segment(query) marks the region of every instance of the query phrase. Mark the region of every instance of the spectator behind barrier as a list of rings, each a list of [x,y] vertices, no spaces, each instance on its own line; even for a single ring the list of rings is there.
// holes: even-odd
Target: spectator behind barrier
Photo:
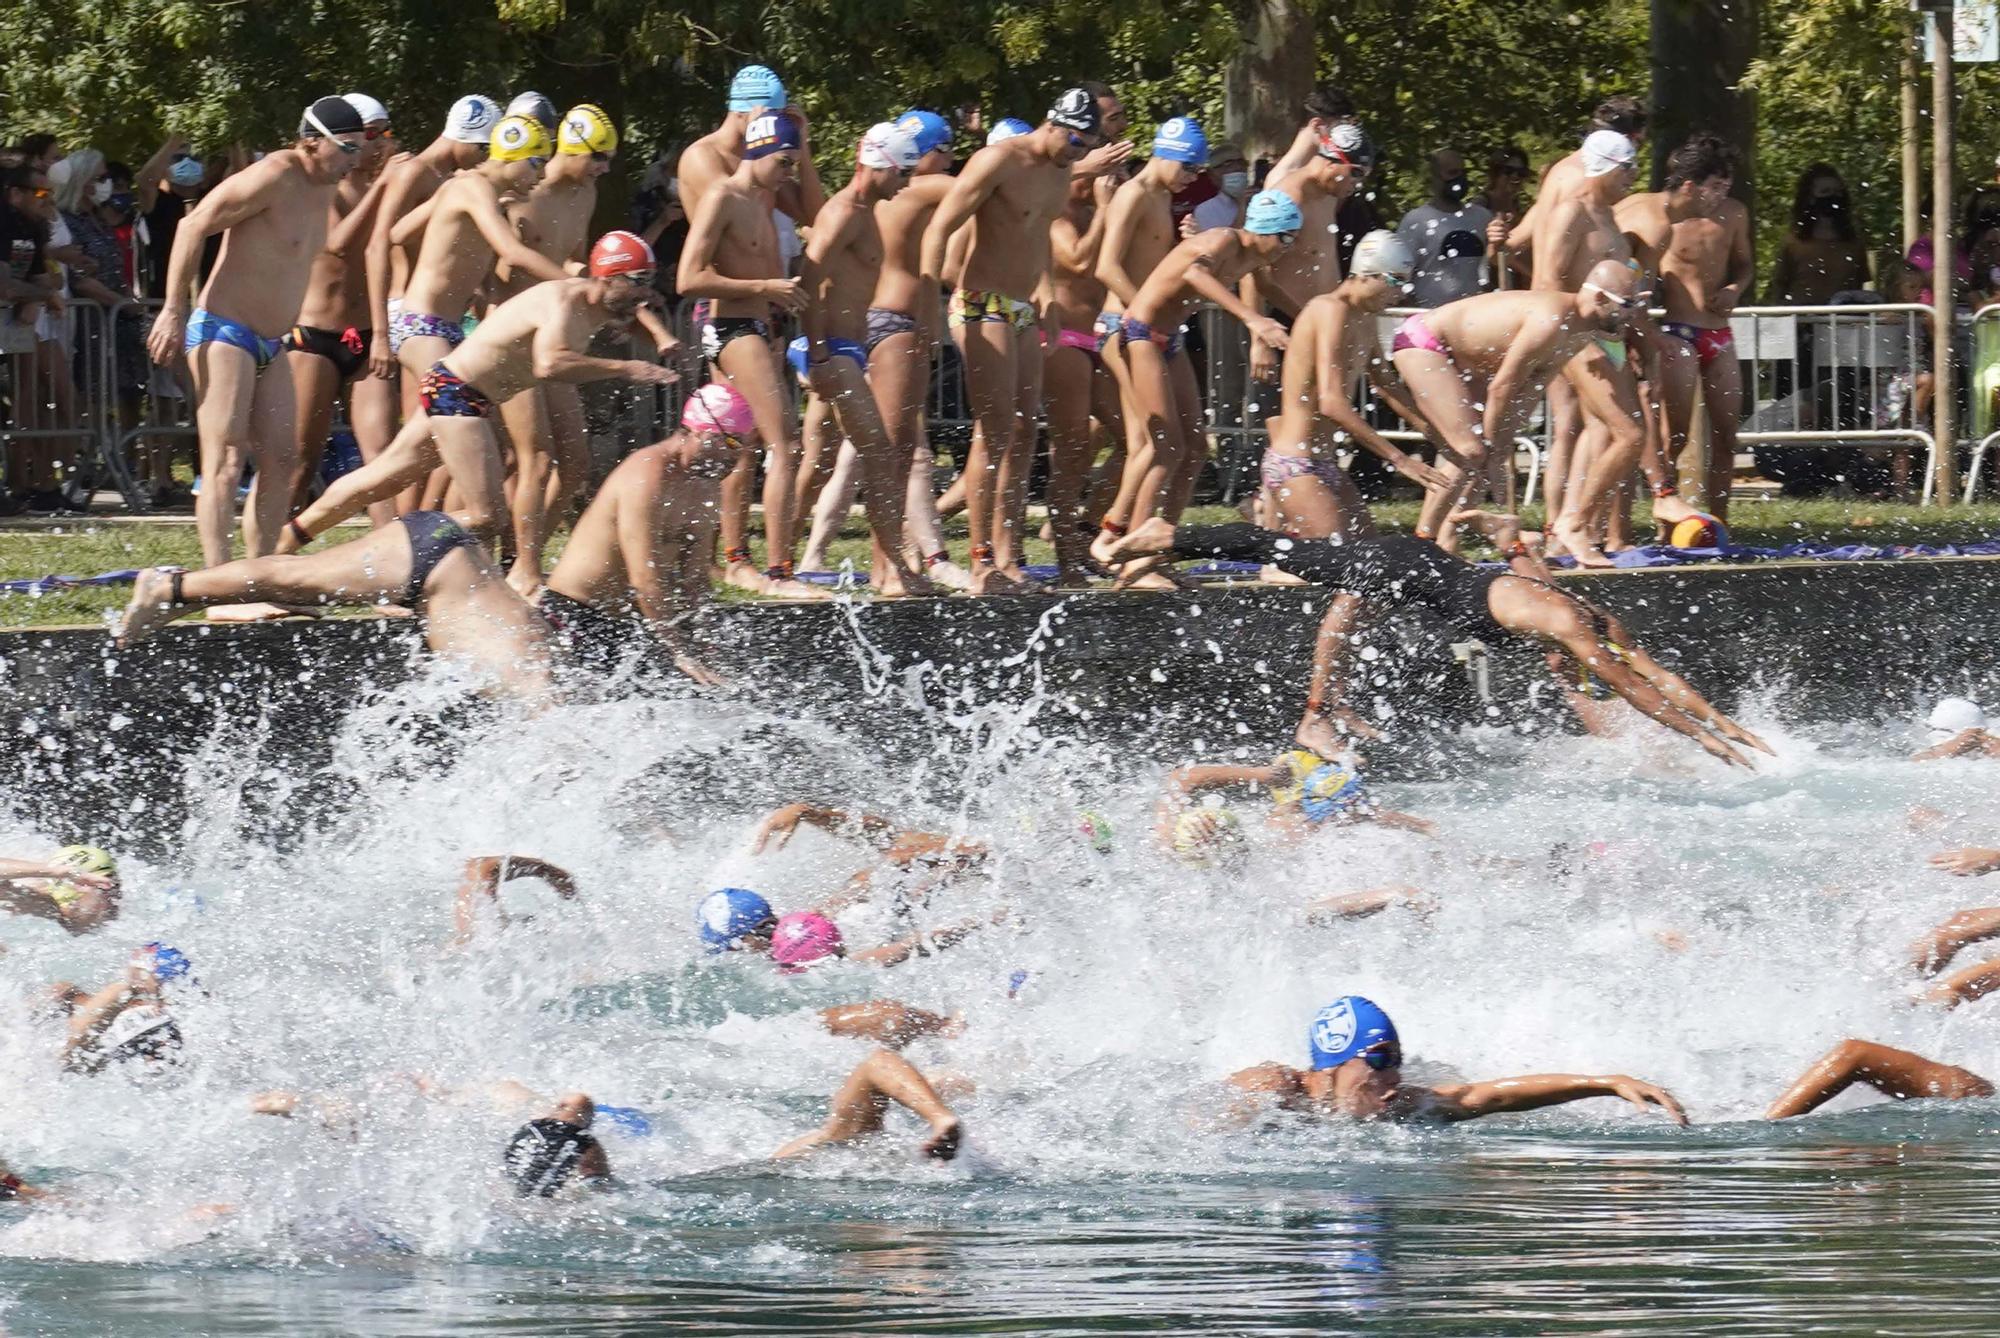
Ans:
[[[1833,166],[1822,163],[1809,167],[1797,180],[1791,227],[1774,265],[1767,300],[1776,305],[1827,305],[1838,292],[1870,287],[1870,267],[1867,243],[1855,220],[1845,180]]]

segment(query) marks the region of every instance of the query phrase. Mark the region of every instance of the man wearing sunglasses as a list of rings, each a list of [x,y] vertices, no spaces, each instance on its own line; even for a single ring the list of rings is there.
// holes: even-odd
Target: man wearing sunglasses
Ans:
[[[1226,1082],[1242,1095],[1232,1113],[1238,1122],[1248,1123],[1272,1103],[1280,1110],[1317,1117],[1369,1121],[1455,1123],[1491,1115],[1542,1108],[1598,1097],[1618,1097],[1643,1112],[1659,1111],[1681,1126],[1689,1122],[1680,1104],[1665,1088],[1624,1075],[1537,1074],[1478,1082],[1420,1086],[1403,1083],[1401,1043],[1392,1019],[1377,1004],[1361,996],[1348,994],[1319,1009],[1307,1031],[1310,1067],[1303,1070],[1271,1062],[1231,1074]]]
[[[340,521],[422,479],[442,462],[464,502],[462,524],[482,543],[491,542],[508,516],[500,445],[490,420],[497,404],[543,379],[581,383],[617,377],[643,384],[671,384],[677,374],[653,362],[592,357],[585,353],[598,330],[631,324],[642,304],[657,301],[652,250],[643,240],[627,232],[611,232],[591,249],[589,276],[552,279],[492,309],[465,341],[425,371],[420,382],[421,412],[406,424],[385,454],[339,480],[297,519],[287,524],[281,550],[290,554]]]
[[[542,554],[549,534],[565,521],[589,471],[588,444],[581,397],[574,385],[551,383],[530,388],[501,405],[501,415],[516,451],[514,504],[515,558],[509,581],[523,597],[531,599],[542,578]],[[573,107],[560,118],[555,156],[534,190],[507,206],[507,217],[522,241],[550,261],[580,273],[589,245],[590,224],[597,202],[599,180],[609,172],[619,144],[618,131],[603,108],[586,103]],[[497,297],[503,301],[533,286],[538,280],[503,261],[496,268]],[[670,332],[647,307],[639,313],[663,356],[676,345]]]
[[[725,681],[698,659],[685,627],[709,592],[720,499],[719,485],[756,431],[749,404],[725,383],[710,383],[688,398],[677,432],[626,457],[605,480],[578,521],[539,598],[539,608],[571,655],[586,668],[613,673],[641,646],[660,652],[640,657],[647,666],[660,657],[700,686],[717,686]]]
[[[243,528],[245,548],[252,557],[271,552],[288,511],[297,459],[295,390],[289,374],[263,375],[279,354],[281,337],[298,319],[314,258],[322,251],[337,187],[358,165],[366,143],[363,116],[343,97],[322,97],[305,110],[294,147],[271,152],[214,188],[181,222],[175,234],[161,310],[147,341],[152,360],[165,367],[185,356],[195,389],[203,485],[196,512],[204,563],[213,566],[229,561],[236,522],[236,490],[247,462],[258,467]],[[224,233],[224,246],[192,312],[189,301],[206,239]],[[213,621],[281,616],[273,606],[210,609]]]
[[[313,260],[297,320],[281,341],[296,400],[297,456],[290,505],[294,511],[309,501],[311,480],[319,471],[336,404],[344,388],[365,372],[370,339],[365,239],[370,235],[381,196],[376,184],[396,146],[387,108],[368,94],[343,95],[364,121],[364,147],[355,167],[337,186],[329,215],[327,243]],[[379,395],[374,406],[372,456],[388,443],[395,430],[391,403]],[[348,416],[358,435],[368,414],[351,408]]]
[[[1073,170],[1104,141],[1101,104],[1085,87],[1071,87],[1056,99],[1039,129],[988,145],[973,155],[932,218],[922,243],[920,271],[928,291],[940,288],[953,235],[970,224],[975,228],[945,319],[965,363],[975,428],[963,470],[971,551],[971,591],[975,594],[1017,594],[1032,588],[1020,570],[1024,555],[1026,492],[1041,405],[1041,316],[1033,300],[1050,265],[1050,226],[1066,205]]]

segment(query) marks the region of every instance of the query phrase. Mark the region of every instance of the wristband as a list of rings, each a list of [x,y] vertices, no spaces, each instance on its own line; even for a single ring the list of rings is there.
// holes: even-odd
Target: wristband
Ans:
[[[1532,557],[1532,552],[1524,541],[1517,539],[1504,549],[1504,556],[1509,559]]]

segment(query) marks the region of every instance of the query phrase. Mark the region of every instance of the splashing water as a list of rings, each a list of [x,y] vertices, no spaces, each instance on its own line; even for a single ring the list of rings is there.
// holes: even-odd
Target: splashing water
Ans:
[[[694,1331],[1043,1323],[1084,1327],[1118,1318],[1231,1331],[1338,1324],[1376,1313],[1405,1325],[1525,1315],[1616,1330],[1674,1304],[1804,1323],[1811,1280],[1838,1278],[1850,1298],[1949,1298],[1993,1243],[1993,1103],[1897,1107],[1844,1097],[1831,1114],[1773,1127],[1756,1115],[1814,1056],[1853,1034],[2000,1074],[2000,1011],[1913,1009],[1908,942],[1983,890],[1923,867],[1930,851],[1995,835],[1990,771],[1975,763],[1910,764],[1901,731],[1832,725],[1775,737],[1781,756],[1755,776],[1729,772],[1660,732],[1611,741],[1486,735],[1484,771],[1379,787],[1384,803],[1438,820],[1438,840],[1366,827],[1322,832],[1291,848],[1257,836],[1247,869],[1195,872],[1169,861],[1149,838],[1161,767],[1065,737],[1042,692],[1006,706],[929,666],[900,675],[855,639],[884,715],[923,721],[929,747],[892,764],[872,739],[726,702],[626,699],[434,722],[457,686],[437,675],[355,710],[318,775],[267,770],[255,731],[234,734],[188,763],[190,814],[170,863],[126,856],[123,918],[80,940],[28,919],[0,918],[0,1156],[66,1198],[34,1210],[0,1206],[0,1322],[38,1333],[184,1324],[412,1332],[677,1322]],[[868,852],[811,830],[777,853],[748,853],[760,813],[799,797],[989,841],[990,875],[938,894],[919,922],[1009,915],[952,950],[884,973],[840,962],[788,979],[756,957],[703,958],[691,911],[712,887],[756,887],[782,912],[836,892]],[[1216,1133],[1216,1079],[1262,1059],[1303,1062],[1305,1021],[1331,995],[1365,992],[1398,1019],[1415,1082],[1547,1071],[1632,1072],[1674,1090],[1701,1127],[1683,1132],[1606,1100],[1442,1131],[1317,1126]],[[967,1154],[949,1167],[920,1163],[907,1118],[875,1142],[777,1166],[761,1159],[820,1118],[828,1095],[867,1047],[827,1036],[812,1010],[881,996],[966,1017],[962,1038],[912,1047],[919,1065],[969,1077]],[[200,982],[174,996],[190,1059],[166,1085],[62,1073],[39,996],[52,979],[101,984],[147,938],[187,951]],[[499,1081],[641,1109],[648,1133],[599,1126],[622,1190],[524,1206],[495,1174],[500,1144],[531,1110],[494,1101]],[[511,883],[468,947],[451,945],[451,889],[470,855],[531,853],[575,872],[579,901]],[[1388,884],[1423,888],[1437,909],[1317,927],[1301,911],[1314,896]],[[285,843],[245,834],[238,784],[319,815]],[[309,1093],[309,1113],[288,1121],[251,1115],[248,1094],[268,1088]],[[30,853],[61,836],[0,821],[0,851]],[[866,909],[847,922],[855,947],[890,927]],[[1109,820],[1108,853],[1078,829],[1084,809]],[[1902,1235],[1872,1224],[1879,1201],[1895,1203]],[[1036,659],[988,671],[1037,685]],[[1920,805],[1949,815],[1923,832],[1908,817]]]

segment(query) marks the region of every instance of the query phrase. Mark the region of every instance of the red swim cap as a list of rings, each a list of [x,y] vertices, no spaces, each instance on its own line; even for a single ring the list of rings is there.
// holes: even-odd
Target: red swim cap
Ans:
[[[591,249],[589,260],[589,272],[594,277],[605,277],[656,269],[656,262],[652,248],[644,239],[629,231],[617,230],[604,234]]]

